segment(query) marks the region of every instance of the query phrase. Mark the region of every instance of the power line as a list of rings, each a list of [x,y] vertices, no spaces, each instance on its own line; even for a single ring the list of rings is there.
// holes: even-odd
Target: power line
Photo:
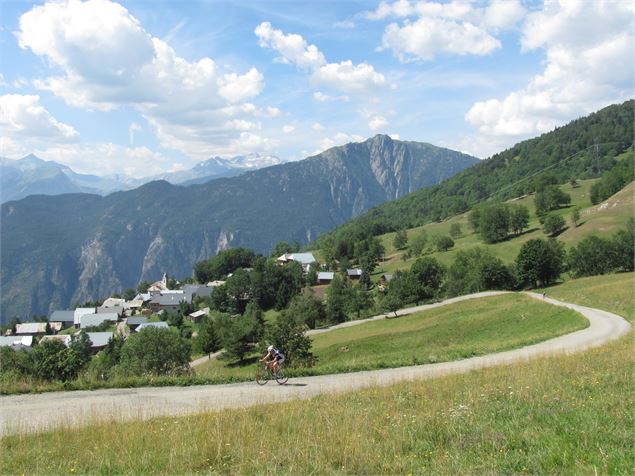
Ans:
[[[611,145],[612,144],[616,144],[619,142],[609,142],[598,144],[596,139],[594,144],[571,155],[562,160],[548,166],[503,188],[491,194],[484,199],[487,200],[502,192],[511,188],[550,169],[562,164],[588,150],[594,147],[594,159],[596,164],[598,163],[599,153],[599,146]]]

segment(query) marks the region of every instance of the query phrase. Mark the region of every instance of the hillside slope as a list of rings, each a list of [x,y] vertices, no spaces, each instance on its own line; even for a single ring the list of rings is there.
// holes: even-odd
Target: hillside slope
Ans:
[[[478,162],[476,158],[427,144],[397,141],[380,135],[366,141],[333,148],[303,161],[273,166],[234,177],[186,187],[173,186],[164,181],[152,182],[134,190],[114,193],[106,197],[91,195],[32,196],[2,205],[1,252],[1,319],[6,322],[13,315],[24,317],[100,297],[136,285],[141,280],[156,280],[165,272],[181,277],[190,276],[195,262],[207,258],[228,247],[243,246],[265,253],[279,240],[305,242],[378,204],[434,184]]]
[[[487,159],[434,187],[413,193],[399,200],[383,204],[325,235],[322,239],[362,229],[364,235],[378,235],[403,228],[410,228],[449,217],[468,210],[472,206],[490,197],[502,200],[523,195],[534,190],[538,183],[546,180],[557,183],[563,183],[574,177],[579,180],[596,177],[616,165],[615,157],[633,146],[634,114],[635,101],[631,100],[619,105],[612,105],[533,139],[523,141],[510,148]]]

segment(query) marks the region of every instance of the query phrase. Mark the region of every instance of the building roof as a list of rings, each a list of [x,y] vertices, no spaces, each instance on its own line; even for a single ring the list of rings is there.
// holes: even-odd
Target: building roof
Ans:
[[[213,290],[211,286],[203,285],[192,285],[186,284],[183,288],[183,293],[186,295],[188,302],[191,302],[193,295],[195,295],[202,298],[210,296]]]
[[[27,322],[29,323],[16,324],[16,334],[33,334],[46,333],[46,328],[47,322]]]
[[[0,347],[9,346],[7,347],[24,346],[28,347],[32,346],[33,340],[33,336],[0,336]]]
[[[219,280],[215,280],[208,283],[207,282],[207,286],[212,287],[212,288],[219,287],[225,284],[225,281]]]
[[[119,298],[115,298],[111,297],[107,299],[106,299],[100,307],[102,308],[115,307],[123,307],[124,303],[126,302],[125,299]]]
[[[350,276],[354,276],[358,277],[362,275],[362,269],[356,268],[352,269],[347,269],[347,275]]]
[[[312,253],[292,253],[294,254],[287,255],[288,259],[299,262],[304,265],[312,264],[316,262],[316,261]]]
[[[110,313],[115,313],[119,315],[123,315],[124,311],[124,307],[122,306],[111,306],[111,307],[104,308],[106,307],[101,307],[97,308],[96,312],[97,314]]]
[[[50,322],[67,322],[74,323],[74,310],[55,310],[51,315],[49,319]]]
[[[109,340],[114,336],[114,332],[87,332],[87,336],[91,341],[92,345],[90,346],[93,348],[103,347],[107,345]]]
[[[57,340],[61,341],[67,348],[70,342],[71,338],[71,336],[67,334],[65,335],[47,335],[42,337],[40,341],[40,343],[47,341],[53,341]]]
[[[133,301],[139,301],[146,302],[151,300],[152,298],[152,294],[150,293],[139,293],[134,297]]]
[[[124,309],[132,309],[141,308],[143,305],[143,300],[139,299],[140,300],[134,299],[132,301],[128,301],[124,303]]]
[[[180,293],[158,294],[153,297],[150,302],[152,304],[157,304],[163,306],[178,305],[182,301],[186,299],[185,295],[181,291]]]
[[[209,307],[190,313],[189,316],[195,318],[206,316],[208,316],[210,311]]]
[[[132,316],[128,318],[127,319],[127,323],[129,326],[132,325],[139,325],[143,324],[147,322],[147,317],[145,316]]]
[[[81,317],[80,322],[80,328],[95,326],[99,325],[106,321],[117,322],[119,316],[115,313],[101,313],[99,314],[85,315]]]
[[[153,327],[164,329],[169,329],[169,327],[167,323],[163,321],[159,321],[161,322],[147,322],[142,324],[137,327],[136,332],[140,332],[142,330],[146,328]]]
[[[318,275],[317,279],[320,280],[333,280],[334,278],[334,272],[319,272]]]

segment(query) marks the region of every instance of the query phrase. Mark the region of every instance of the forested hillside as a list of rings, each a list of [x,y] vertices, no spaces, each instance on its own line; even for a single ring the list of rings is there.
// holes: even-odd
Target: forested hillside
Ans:
[[[563,183],[571,180],[599,177],[619,163],[615,157],[633,145],[634,115],[634,100],[618,105],[613,105],[533,139],[524,141],[458,174],[436,186],[415,192],[399,200],[383,204],[352,220],[321,237],[317,244],[343,235],[374,236],[404,228],[409,228],[444,219],[467,210],[474,205],[487,199],[503,200],[524,195],[547,183]]]

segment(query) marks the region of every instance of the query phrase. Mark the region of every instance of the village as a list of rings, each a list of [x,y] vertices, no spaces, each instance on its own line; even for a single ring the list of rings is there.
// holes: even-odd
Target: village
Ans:
[[[40,343],[49,340],[58,340],[68,347],[73,336],[85,331],[91,343],[91,351],[94,355],[107,346],[117,332],[125,338],[132,332],[139,332],[148,327],[170,329],[166,319],[169,314],[180,312],[185,304],[191,308],[194,303],[203,303],[217,289],[225,284],[225,280],[216,280],[203,284],[184,284],[178,289],[169,289],[167,274],[164,273],[162,279],[151,284],[146,292],[138,293],[130,300],[120,297],[109,297],[99,306],[52,311],[47,321],[17,323],[14,329],[8,329],[0,339],[0,347],[29,350]],[[305,274],[319,265],[312,253],[285,253],[277,258],[278,264],[282,266],[291,262],[299,262]],[[335,271],[317,271],[316,294],[323,300],[325,287],[334,279]],[[210,314],[210,308],[201,304],[202,308],[193,310],[182,317],[194,325]],[[359,268],[346,269],[346,277],[352,281],[358,281],[363,273]],[[379,285],[380,290],[392,276],[382,275]],[[196,330],[191,336],[196,337]]]

